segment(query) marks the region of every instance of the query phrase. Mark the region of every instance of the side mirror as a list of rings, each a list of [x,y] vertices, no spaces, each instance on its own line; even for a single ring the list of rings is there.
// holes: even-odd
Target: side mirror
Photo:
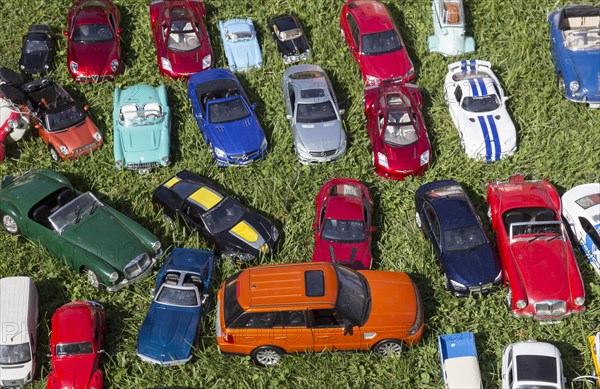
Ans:
[[[47,359],[48,358],[51,358],[53,356],[50,354],[46,354]]]
[[[89,110],[89,106],[87,105],[86,104],[83,108],[83,110],[87,112]]]
[[[35,124],[35,126],[34,127],[39,130],[43,129],[41,128],[43,127],[39,124]]]
[[[105,350],[103,349],[97,351],[98,354],[102,354],[105,353]]]
[[[352,324],[345,324],[344,326],[344,330],[343,335],[345,336],[349,334],[349,335],[353,335],[353,328]]]
[[[316,223],[313,223],[312,226],[313,229],[316,229],[317,225]]]
[[[370,226],[370,232],[372,233],[376,231],[376,230],[375,226]]]
[[[120,28],[118,29],[117,30],[117,36],[120,37],[122,33],[122,29]]]
[[[252,103],[251,107],[253,111],[254,110],[255,110],[257,106],[257,104],[256,103]]]
[[[504,96],[503,100],[504,102],[509,100],[509,97],[508,96]]]
[[[287,114],[286,117],[289,121],[290,120],[294,117],[291,115]]]
[[[68,31],[67,30],[63,30],[63,34],[68,37]]]
[[[358,48],[356,47],[351,47],[351,51],[354,52],[358,52]]]
[[[344,110],[346,109],[340,109],[339,112],[340,115],[344,115],[346,111]]]

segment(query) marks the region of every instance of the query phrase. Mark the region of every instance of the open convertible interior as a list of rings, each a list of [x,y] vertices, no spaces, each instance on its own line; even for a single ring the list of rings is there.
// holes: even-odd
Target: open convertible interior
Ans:
[[[561,232],[560,225],[555,222],[560,222],[554,211],[548,208],[516,208],[505,212],[503,216],[503,221],[506,229],[506,233],[510,235],[510,225],[517,223],[526,223],[513,226],[513,235],[528,234],[551,233],[556,233]]]

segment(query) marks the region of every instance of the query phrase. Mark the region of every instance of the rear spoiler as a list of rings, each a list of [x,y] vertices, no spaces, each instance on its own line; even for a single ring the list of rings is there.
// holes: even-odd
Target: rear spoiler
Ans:
[[[489,61],[473,60],[465,60],[461,61],[455,62],[448,65],[448,70],[452,72],[457,70],[468,71],[475,71],[482,67],[484,68],[491,69],[491,64]]]

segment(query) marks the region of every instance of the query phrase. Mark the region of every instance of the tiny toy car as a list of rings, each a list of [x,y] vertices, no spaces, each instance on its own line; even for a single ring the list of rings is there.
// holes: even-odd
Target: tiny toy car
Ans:
[[[445,389],[483,388],[475,343],[474,333],[470,332],[465,332],[461,333],[440,335],[438,338],[438,348],[442,370],[442,375],[445,385]]]
[[[289,64],[307,59],[310,53],[310,49],[308,41],[304,32],[297,18],[293,15],[283,15],[272,18],[268,22],[269,28],[279,51],[282,54],[284,63]]]
[[[502,354],[502,389],[532,388],[565,389],[566,379],[563,374],[563,368],[560,351],[553,344],[532,340],[524,342],[513,343],[505,347]]]
[[[29,127],[30,121],[30,114],[32,107],[30,103],[23,93],[19,88],[24,82],[20,75],[5,67],[0,67],[0,162],[5,159],[6,144],[18,141],[23,137]]]
[[[432,0],[432,11],[434,31],[434,35],[428,37],[429,50],[433,52],[437,52],[445,56],[456,56],[465,53],[470,53],[475,51],[475,42],[473,38],[465,36],[465,16],[463,0]]]
[[[34,24],[29,26],[27,35],[24,37],[19,64],[22,72],[28,74],[36,74],[45,73],[53,69],[53,58],[55,50],[55,41],[52,35],[50,26],[46,24]]]
[[[260,68],[262,65],[262,55],[252,20],[250,19],[240,19],[236,18],[225,21],[219,21],[219,29],[229,69],[233,71],[246,71],[252,68]]]
[[[188,92],[192,105],[192,110],[205,141],[213,153],[216,163],[220,166],[235,166],[246,165],[255,160],[261,159],[266,156],[268,145],[265,135],[254,111],[256,105],[249,100],[240,82],[232,72],[226,69],[211,69],[191,76],[188,85]]]
[[[284,353],[303,353],[307,352],[369,350],[381,355],[399,355],[404,345],[411,347],[419,342],[422,334],[424,317],[423,305],[418,289],[407,274],[398,272],[363,270],[356,271],[343,266],[326,263],[297,263],[251,267],[231,276],[222,285],[218,292],[215,324],[217,343],[221,352],[250,356],[256,364],[264,366],[277,365]]]
[[[126,216],[99,201],[91,192],[82,193],[74,189],[67,179],[58,173],[51,170],[31,170],[19,177],[5,176],[0,183],[0,214],[3,228],[10,234],[21,234],[29,239],[40,243],[53,255],[63,260],[65,264],[77,272],[86,274],[89,283],[96,288],[115,291],[132,282],[137,282],[148,275],[156,261],[162,255],[161,244],[154,235]]]
[[[575,187],[565,193],[562,197],[563,215],[567,222],[575,239],[579,244],[585,256],[595,271],[600,275],[600,183],[591,183]]]
[[[326,162],[339,158],[346,153],[346,137],[340,116],[346,111],[339,109],[337,100],[329,78],[323,69],[316,65],[298,65],[288,68],[283,74],[283,91],[286,108],[286,116],[289,120],[295,147],[295,152],[302,164]]]
[[[150,5],[150,16],[155,47],[157,54],[158,65],[160,73],[173,78],[188,77],[193,74],[210,68],[213,64],[213,52],[205,22],[206,10],[203,2],[198,0],[155,0]]]
[[[160,207],[165,215],[172,220],[178,218],[215,244],[220,254],[243,261],[252,260],[261,255],[272,253],[279,238],[279,231],[268,219],[246,207],[235,198],[229,196],[216,184],[203,177],[188,171],[184,170],[162,184],[154,190],[152,201],[156,206]]]
[[[505,157],[512,156],[516,150],[516,129],[507,111],[505,103],[507,99],[498,79],[491,69],[491,65],[488,61],[471,60],[456,62],[448,65],[449,71],[445,77],[444,94],[454,125],[458,129],[462,148],[464,149],[468,157],[489,162],[497,161]]]
[[[415,77],[414,67],[405,47],[400,34],[384,4],[376,0],[349,0],[343,5],[340,18],[341,33],[360,68],[366,86],[387,82],[409,82]]]
[[[596,378],[600,377],[600,331],[594,335],[589,336],[588,340],[590,347],[595,373]],[[597,382],[600,384],[600,381]]]
[[[481,221],[463,188],[455,180],[441,180],[428,183],[419,187],[415,194],[416,213],[415,217],[417,225],[431,242],[435,253],[443,269],[446,281],[446,289],[459,296],[467,296],[472,293],[485,293],[502,284],[502,267],[492,248],[489,240],[483,228]]]
[[[555,71],[558,78],[558,86],[561,93],[569,100],[573,102],[588,104],[590,108],[600,108],[600,6],[586,5],[570,5],[551,12],[547,17],[550,33],[550,49]]]
[[[175,248],[168,256],[157,276],[156,286],[153,293],[154,298],[138,334],[137,355],[143,360],[147,362],[165,365],[173,365],[187,363],[191,358],[191,351],[199,337],[200,331],[199,327],[201,318],[206,312],[211,286],[211,279],[214,257],[212,252],[200,250]]]
[[[346,178],[338,178],[329,181],[322,186],[315,200],[315,206],[316,218],[313,227],[315,231],[315,245],[312,261],[317,262],[330,262],[340,264],[357,269],[367,269],[371,267],[372,258],[370,248],[374,228],[372,224],[373,201],[367,187],[359,181]]]
[[[155,87],[140,84],[125,89],[115,88],[113,115],[115,165],[117,169],[132,169],[143,173],[160,166],[168,166],[170,162],[169,154],[170,140],[171,114],[167,98],[167,88],[163,85]]]
[[[505,285],[508,285],[507,304],[516,317],[525,316],[548,322],[555,322],[570,315],[585,312],[585,293],[583,283],[568,235],[561,220],[561,205],[560,198],[555,188],[545,180],[534,180],[526,181],[522,175],[514,175],[506,182],[489,182],[487,186],[487,202],[489,206],[488,214],[494,231],[502,265]]]
[[[120,15],[118,10],[110,0],[76,0],[69,12],[67,18],[67,29],[63,34],[68,38],[67,49],[68,70],[76,82],[96,82],[106,80],[113,80],[115,76],[121,70],[121,50],[119,38],[121,34],[120,23]]]
[[[93,301],[74,301],[66,304],[57,309],[52,317],[50,343],[52,372],[48,375],[47,384],[47,389],[77,388],[92,389],[103,389],[102,357],[106,330],[106,320],[103,306]]]
[[[365,106],[365,114],[367,118],[367,127],[372,149],[372,159],[376,174],[386,178],[401,180],[410,175],[422,175],[428,169],[430,162],[431,147],[421,109],[422,100],[421,93],[417,86],[412,84],[382,83],[382,84],[365,88],[364,92]]]

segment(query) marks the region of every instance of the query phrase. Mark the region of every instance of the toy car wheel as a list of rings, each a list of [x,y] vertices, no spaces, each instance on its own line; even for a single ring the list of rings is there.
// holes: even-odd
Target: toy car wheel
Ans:
[[[57,150],[52,146],[48,146],[49,151],[51,159],[56,162],[58,162],[62,159],[61,158]]]
[[[167,223],[170,228],[174,228],[175,224],[175,223],[172,217],[165,213],[163,213],[163,220]]]
[[[558,86],[559,90],[563,95],[566,94],[566,85],[563,77],[560,75],[558,79]]]
[[[489,221],[491,222],[492,220],[492,213],[491,208],[492,207],[488,206],[487,215]]]
[[[510,287],[511,286],[507,286],[508,289],[506,297],[506,301],[505,302],[509,310],[512,310],[512,291]]]
[[[422,222],[420,216],[418,212],[416,212],[415,215],[415,220],[417,227],[422,228]]]
[[[254,350],[251,355],[252,358],[255,363],[261,366],[274,366],[278,364],[282,358],[283,352],[282,350],[276,347],[270,346],[263,346]]]
[[[397,340],[383,340],[375,345],[373,348],[373,351],[380,355],[385,356],[400,355],[402,352],[402,343]]]
[[[94,287],[98,289],[99,290],[104,290],[104,286],[100,281],[99,277],[96,272],[88,268],[85,268],[84,271],[86,274],[88,282],[89,283]]]
[[[9,215],[5,214],[1,214],[2,219],[2,223],[4,230],[10,234],[15,235],[19,234],[20,230],[15,220]]]

